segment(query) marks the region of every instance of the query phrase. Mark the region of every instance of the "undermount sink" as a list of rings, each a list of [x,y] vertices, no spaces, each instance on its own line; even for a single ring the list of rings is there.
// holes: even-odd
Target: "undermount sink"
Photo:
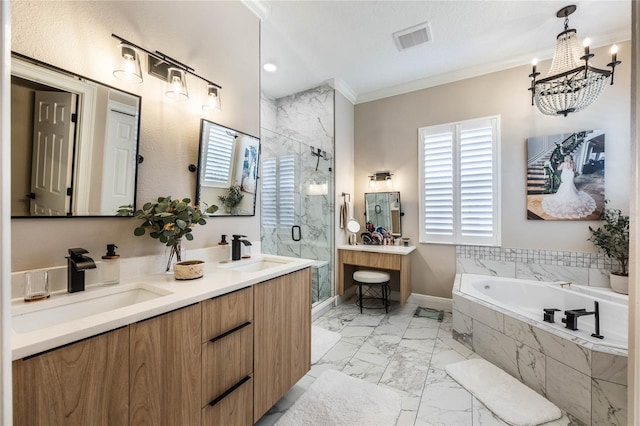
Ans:
[[[291,262],[292,261],[287,259],[267,258],[259,258],[261,259],[250,260],[246,260],[236,261],[240,263],[233,262],[225,265],[220,265],[221,268],[226,269],[242,272],[258,272],[266,270],[272,268],[281,266]]]
[[[87,290],[81,293],[54,295],[50,300],[20,304],[12,307],[12,328],[17,333],[26,333],[56,325],[111,311],[155,299],[173,293],[170,291],[142,283],[119,285],[111,287],[101,287]]]

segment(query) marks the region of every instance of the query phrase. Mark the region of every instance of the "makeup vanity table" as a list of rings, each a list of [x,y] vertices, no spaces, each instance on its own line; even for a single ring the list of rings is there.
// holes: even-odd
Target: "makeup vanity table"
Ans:
[[[338,277],[337,294],[343,296],[346,282],[353,284],[352,271],[355,267],[365,267],[390,271],[397,271],[399,276],[400,301],[401,305],[405,304],[411,292],[411,277],[410,258],[409,254],[415,250],[416,246],[395,246],[373,245],[342,245],[338,247]]]

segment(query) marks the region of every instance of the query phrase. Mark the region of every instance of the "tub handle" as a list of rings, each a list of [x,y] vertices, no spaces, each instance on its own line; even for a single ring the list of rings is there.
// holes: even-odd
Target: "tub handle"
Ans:
[[[561,309],[551,308],[543,308],[544,312],[544,317],[543,319],[545,322],[554,323],[554,316],[555,312],[559,312],[560,310]]]

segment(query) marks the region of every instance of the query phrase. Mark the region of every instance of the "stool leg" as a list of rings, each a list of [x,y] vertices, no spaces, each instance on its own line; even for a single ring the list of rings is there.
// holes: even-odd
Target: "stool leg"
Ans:
[[[383,294],[384,294],[383,298],[383,302],[385,306],[385,313],[388,313],[388,308],[389,302],[388,304],[389,291],[389,287],[387,283],[383,284]]]
[[[358,285],[359,289],[359,298],[360,310],[361,314],[363,313],[362,302],[362,284],[360,284]]]

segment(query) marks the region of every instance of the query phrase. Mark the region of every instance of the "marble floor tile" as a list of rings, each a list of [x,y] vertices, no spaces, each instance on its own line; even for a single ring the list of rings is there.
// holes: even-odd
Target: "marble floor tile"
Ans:
[[[379,382],[385,370],[385,366],[378,365],[353,357],[346,365],[343,369],[342,372],[350,376],[354,377],[376,384]]]
[[[503,421],[473,396],[472,410],[473,408],[473,415],[472,417],[474,426],[507,426],[508,424]]]
[[[422,392],[425,380],[427,375],[431,354],[426,353],[406,348],[399,347],[389,363],[379,383],[395,388],[418,395]]]
[[[446,374],[444,371],[436,369],[430,369],[425,385],[416,419],[416,425],[442,426],[459,425],[472,425],[472,397],[470,393],[463,388]]]
[[[437,369],[444,370],[447,364],[463,361],[467,359],[467,357],[463,355],[441,340],[436,338],[436,343],[434,349],[431,359],[431,367]]]
[[[308,374],[316,378],[323,372],[330,369],[341,371],[346,366],[349,361],[358,350],[359,346],[341,340],[328,351],[318,363],[312,365],[310,372]]]
[[[391,335],[370,335],[355,354],[354,357],[374,364],[386,367],[396,350],[398,345],[402,339],[400,337]]]

